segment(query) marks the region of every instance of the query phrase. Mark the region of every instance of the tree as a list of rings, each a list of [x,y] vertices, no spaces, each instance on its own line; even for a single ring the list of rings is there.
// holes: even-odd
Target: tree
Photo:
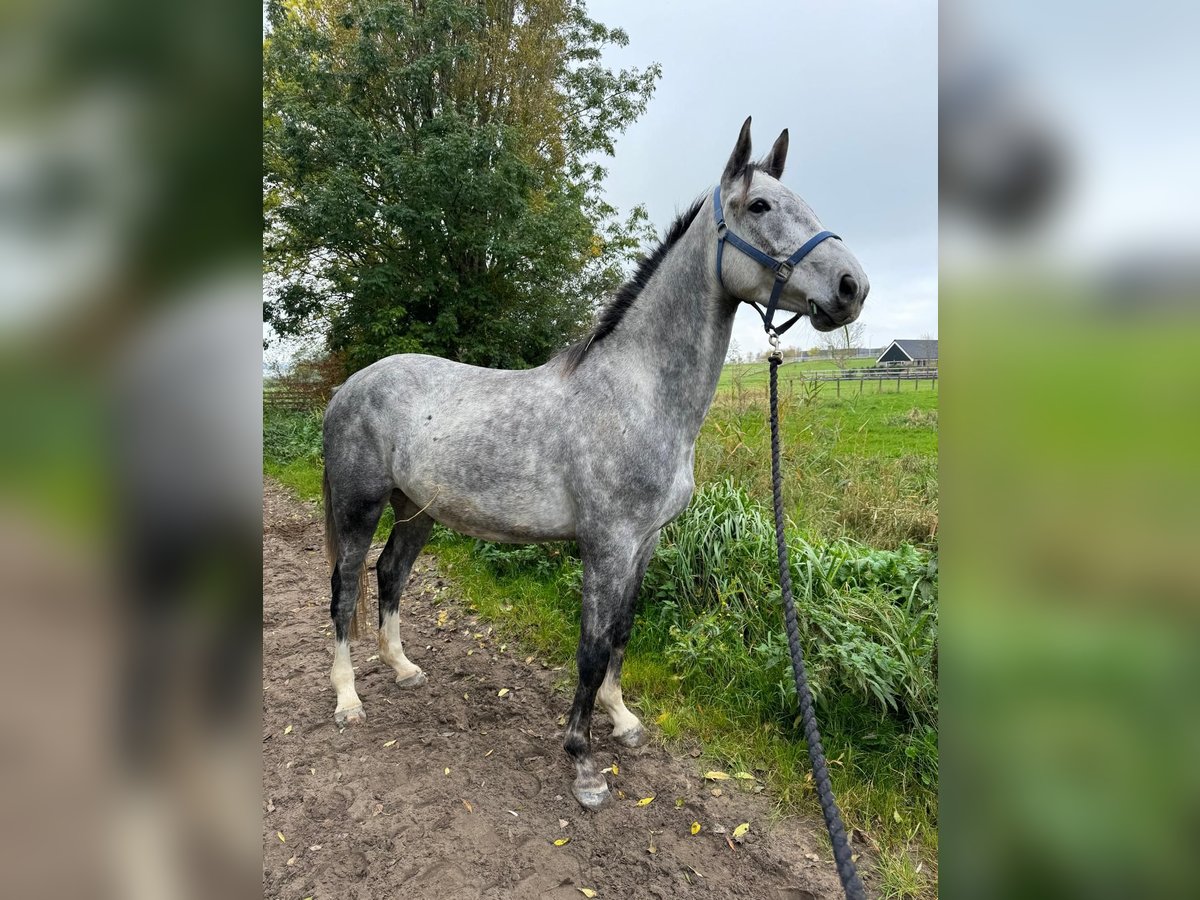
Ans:
[[[614,71],[598,62],[603,46],[628,43],[625,33],[591,20],[579,0],[274,0],[268,6],[269,33],[264,43],[264,255],[268,286],[263,316],[281,336],[317,332],[356,369],[392,352],[427,352],[481,365],[517,367],[540,362],[583,328],[598,300],[619,285],[627,262],[647,237],[647,216],[640,206],[622,220],[600,192],[605,171],[595,160],[613,152],[613,140],[647,107],[660,67]]]
[[[822,349],[826,351],[839,369],[845,368],[849,359],[853,357],[858,349],[863,346],[866,336],[866,325],[860,320],[829,332],[824,333],[821,338]]]

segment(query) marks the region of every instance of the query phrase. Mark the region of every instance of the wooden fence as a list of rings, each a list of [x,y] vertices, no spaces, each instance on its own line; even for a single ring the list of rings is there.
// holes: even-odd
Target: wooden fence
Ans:
[[[264,406],[269,408],[304,411],[323,409],[327,404],[335,387],[345,379],[345,366],[339,358],[333,356],[299,363],[288,374],[266,379],[264,384],[263,399]]]
[[[328,389],[321,385],[285,384],[287,385],[272,385],[264,388],[263,397],[264,406],[274,409],[305,411],[321,409],[328,403],[329,397]]]

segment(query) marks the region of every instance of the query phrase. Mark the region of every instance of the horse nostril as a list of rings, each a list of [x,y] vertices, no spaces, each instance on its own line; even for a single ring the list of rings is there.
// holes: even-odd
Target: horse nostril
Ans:
[[[859,286],[856,280],[850,274],[844,274],[840,280],[839,287],[839,294],[842,299],[847,301],[855,299],[857,297]]]

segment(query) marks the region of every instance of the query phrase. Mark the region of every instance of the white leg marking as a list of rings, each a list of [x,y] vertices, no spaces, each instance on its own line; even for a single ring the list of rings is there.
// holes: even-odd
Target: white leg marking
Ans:
[[[379,654],[381,659],[396,671],[398,681],[404,681],[420,674],[423,671],[406,657],[399,634],[399,616],[397,612],[389,612],[384,615],[378,638]]]
[[[602,683],[597,693],[597,700],[609,715],[613,723],[613,736],[619,737],[641,729],[641,724],[637,717],[627,709],[623,701],[619,677],[610,666]]]
[[[334,658],[331,674],[331,682],[336,692],[337,698],[337,704],[335,714],[355,708],[361,708],[362,704],[355,690],[354,679],[354,674],[351,662],[350,650],[348,641],[335,641]]]

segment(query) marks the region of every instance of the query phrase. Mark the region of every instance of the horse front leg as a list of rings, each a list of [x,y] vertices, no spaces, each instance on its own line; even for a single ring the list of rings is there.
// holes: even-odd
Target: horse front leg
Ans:
[[[599,809],[610,797],[609,787],[591,752],[591,720],[598,692],[609,670],[614,632],[626,606],[629,583],[639,554],[640,542],[609,541],[599,548],[580,542],[584,571],[580,642],[577,651],[578,685],[565,732],[564,747],[574,763],[577,774],[571,790],[579,803],[587,809]]]
[[[610,637],[610,654],[606,673],[597,694],[597,702],[609,714],[613,727],[613,738],[621,745],[632,749],[642,747],[648,740],[648,734],[639,719],[625,706],[621,686],[621,672],[626,646],[630,637],[634,615],[634,608],[646,570],[658,543],[659,532],[655,531],[643,544],[626,585],[622,603],[613,619]]]

